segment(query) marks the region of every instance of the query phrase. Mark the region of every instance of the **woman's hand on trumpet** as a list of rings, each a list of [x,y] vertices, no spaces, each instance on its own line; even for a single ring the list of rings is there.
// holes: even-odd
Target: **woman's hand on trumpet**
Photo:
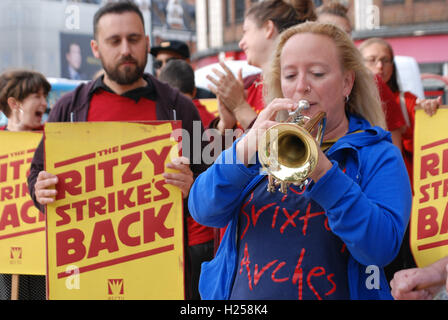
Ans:
[[[296,109],[294,103],[291,99],[283,98],[276,98],[260,112],[252,127],[244,137],[237,143],[236,148],[237,158],[247,166],[249,165],[249,161],[255,156],[258,148],[258,141],[266,130],[277,123],[275,120],[277,114],[281,109],[290,112]]]
[[[251,129],[238,143],[236,147],[237,158],[247,166],[248,166],[250,161],[256,154],[258,150],[258,142],[263,134],[272,126],[279,123],[276,121],[276,117],[279,112],[283,110],[289,113],[296,110],[297,106],[293,100],[285,98],[276,98],[258,115],[257,119]],[[328,159],[319,147],[318,150],[318,162],[314,170],[310,175],[311,179],[316,182],[332,167],[332,163]]]
[[[315,168],[312,172],[309,177],[310,178],[315,182],[316,182],[326,174],[331,168],[333,164],[330,161],[322,151],[319,145],[318,152],[318,160],[317,164]]]

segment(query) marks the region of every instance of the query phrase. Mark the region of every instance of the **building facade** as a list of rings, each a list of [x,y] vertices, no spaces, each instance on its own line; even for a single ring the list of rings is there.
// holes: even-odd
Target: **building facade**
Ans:
[[[89,41],[92,37],[92,24],[93,16],[100,5],[94,1],[70,1],[62,0],[58,1],[42,0],[2,0],[0,4],[0,36],[2,40],[0,44],[0,72],[13,68],[26,68],[41,72],[48,77],[60,77],[63,72],[63,67],[67,65],[65,57],[68,43],[72,41],[79,43],[78,52],[82,57],[81,68],[86,71],[90,70],[89,75],[100,67],[99,62],[91,56]]]
[[[0,72],[10,69],[23,68],[38,71],[51,78],[66,78],[78,80],[90,80],[101,67],[100,61],[93,56],[90,46],[90,42],[93,37],[93,17],[100,6],[118,0],[1,0],[0,6]],[[146,33],[150,36],[152,45],[157,45],[164,40],[175,39],[187,42],[192,52],[196,52],[196,33],[195,0],[133,0],[141,8],[145,22]],[[152,59],[148,59],[147,72],[152,72]]]

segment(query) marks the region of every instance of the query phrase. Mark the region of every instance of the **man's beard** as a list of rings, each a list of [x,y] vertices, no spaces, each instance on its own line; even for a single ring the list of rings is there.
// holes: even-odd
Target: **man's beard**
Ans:
[[[128,85],[132,84],[136,82],[143,76],[145,67],[147,63],[147,56],[146,54],[142,64],[139,64],[133,57],[129,55],[120,59],[119,61],[115,66],[111,67],[108,64],[107,66],[101,58],[103,68],[109,79],[115,82],[120,85]],[[132,68],[132,66],[125,66],[120,70],[121,65],[126,62],[130,62],[135,64],[135,68]]]

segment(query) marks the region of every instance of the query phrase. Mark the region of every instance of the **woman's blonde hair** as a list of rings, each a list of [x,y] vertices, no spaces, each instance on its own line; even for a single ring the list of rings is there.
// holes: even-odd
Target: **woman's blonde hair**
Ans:
[[[271,61],[271,67],[265,76],[264,84],[265,92],[265,105],[268,105],[273,99],[283,97],[281,86],[281,81],[280,58],[285,43],[294,35],[304,33],[311,33],[326,36],[333,40],[338,50],[341,66],[343,71],[353,71],[355,75],[354,85],[346,103],[345,108],[347,112],[360,116],[367,120],[371,125],[386,128],[386,123],[377,86],[372,75],[365,66],[361,55],[351,39],[343,30],[333,25],[314,22],[308,22],[286,29],[279,37],[274,55]]]

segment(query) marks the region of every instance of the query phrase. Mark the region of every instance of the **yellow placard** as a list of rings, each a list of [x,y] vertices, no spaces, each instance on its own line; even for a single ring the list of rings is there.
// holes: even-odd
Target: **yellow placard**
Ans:
[[[42,133],[26,132],[14,132],[0,131],[0,273],[41,275],[45,274],[45,225],[44,216],[34,205],[30,197],[27,184],[27,178],[31,162],[36,148],[42,137]]]
[[[411,248],[416,262],[419,267],[424,267],[448,255],[448,132],[447,128],[448,118],[448,109],[441,107],[434,116],[430,117],[422,110],[416,110],[415,119],[414,146],[414,192],[410,231],[411,243]]]
[[[47,295],[49,299],[184,299],[182,194],[179,188],[166,184],[162,174],[167,171],[166,166],[174,156],[178,156],[178,144],[169,135],[180,122],[153,122],[149,124],[110,122],[87,122],[83,123],[48,123],[45,127],[45,170],[58,176],[56,201],[47,207],[47,242],[48,250]]]
[[[209,98],[207,99],[201,99],[199,100],[201,104],[205,106],[208,112],[212,113],[213,115],[217,116],[219,115],[218,110],[218,100],[215,98]]]

